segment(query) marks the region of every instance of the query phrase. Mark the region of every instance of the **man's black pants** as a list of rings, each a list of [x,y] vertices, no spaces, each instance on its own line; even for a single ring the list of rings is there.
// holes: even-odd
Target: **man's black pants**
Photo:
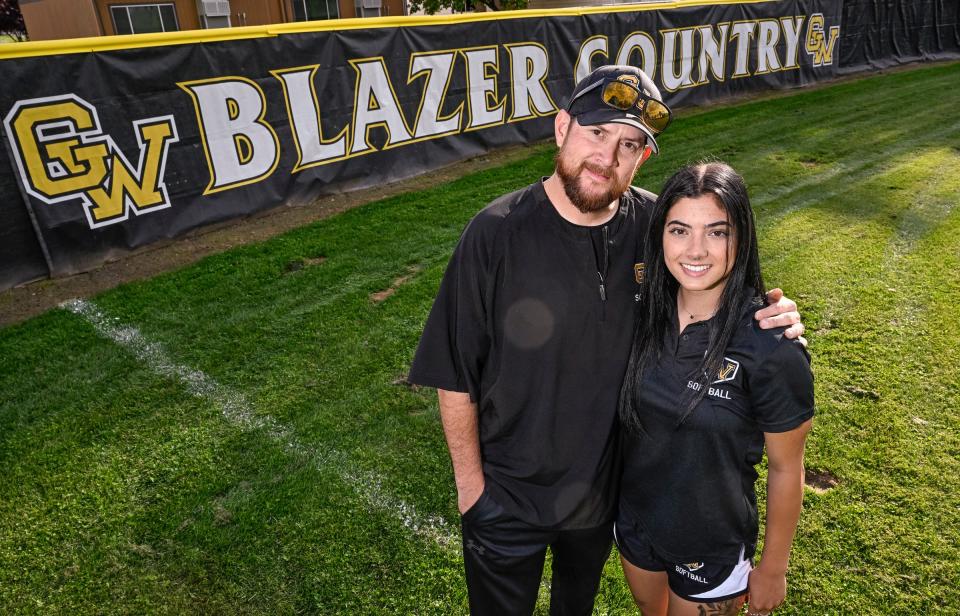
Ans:
[[[462,517],[463,549],[470,608],[472,616],[528,615],[533,613],[537,600],[547,547],[553,552],[550,612],[551,616],[585,616],[591,614],[603,567],[609,555],[612,541],[612,524],[587,529],[567,530],[548,530],[527,524],[506,513],[485,491],[477,502]]]

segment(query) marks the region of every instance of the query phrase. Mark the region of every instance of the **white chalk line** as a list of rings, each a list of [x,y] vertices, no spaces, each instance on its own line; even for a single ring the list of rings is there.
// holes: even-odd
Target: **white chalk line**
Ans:
[[[313,462],[318,470],[332,470],[374,509],[390,514],[397,519],[416,536],[436,543],[442,547],[460,551],[460,535],[439,515],[423,516],[410,504],[388,493],[383,486],[383,480],[377,474],[353,467],[346,455],[332,448],[321,449],[308,447],[298,439],[292,429],[269,415],[258,414],[242,394],[218,383],[203,372],[175,362],[159,344],[146,339],[136,327],[121,324],[118,319],[105,315],[94,303],[81,299],[74,299],[62,303],[60,307],[86,319],[99,335],[114,342],[127,350],[159,375],[182,383],[188,392],[213,404],[227,421],[245,431],[258,431],[264,433],[290,453]]]

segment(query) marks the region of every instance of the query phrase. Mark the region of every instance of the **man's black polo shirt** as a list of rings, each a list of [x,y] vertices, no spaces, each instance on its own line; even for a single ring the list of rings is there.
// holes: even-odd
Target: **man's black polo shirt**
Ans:
[[[696,374],[708,345],[709,321],[690,324],[679,336],[676,320],[664,340],[665,347],[659,363],[645,376],[637,403],[643,427],[643,435],[624,435],[624,472],[622,478],[620,508],[642,526],[660,556],[674,563],[695,562],[736,563],[743,544],[747,559],[755,554],[758,528],[755,482],[758,476],[754,466],[762,460],[765,432],[787,432],[814,415],[813,380],[806,351],[800,343],[782,336],[784,329],[761,330],[753,315],[760,305],[749,303],[743,309],[740,324],[726,351],[724,365],[709,383],[704,399],[678,429],[677,425],[685,410],[686,390],[695,385]]]
[[[481,454],[489,496],[518,518],[540,527],[570,529],[596,526],[613,520],[616,504],[617,443],[616,418],[617,399],[632,339],[643,238],[648,222],[646,207],[655,196],[633,188],[621,197],[619,212],[601,227],[581,227],[563,220],[548,199],[541,181],[526,188],[497,199],[478,214],[466,228],[448,266],[408,377],[411,382],[469,394],[478,405]],[[602,274],[605,299],[599,289]]]

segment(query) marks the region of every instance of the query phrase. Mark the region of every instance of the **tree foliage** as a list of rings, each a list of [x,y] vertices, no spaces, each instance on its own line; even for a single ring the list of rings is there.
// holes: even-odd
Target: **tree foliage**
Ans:
[[[523,9],[527,8],[527,0],[410,0],[409,7],[411,13],[421,11],[432,15],[443,9],[449,9],[456,13],[471,12],[478,7],[482,7],[492,11]]]
[[[27,34],[25,24],[20,9],[18,0],[0,0],[0,36],[5,35],[10,37],[16,41],[27,41]]]

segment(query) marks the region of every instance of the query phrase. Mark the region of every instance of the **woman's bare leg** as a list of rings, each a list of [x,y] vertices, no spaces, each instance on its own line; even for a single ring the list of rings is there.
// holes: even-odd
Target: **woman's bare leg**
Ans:
[[[648,571],[637,567],[630,563],[621,556],[621,562],[625,577],[630,588],[634,599],[641,611],[642,616],[667,616],[668,592],[667,576],[665,572]]]

